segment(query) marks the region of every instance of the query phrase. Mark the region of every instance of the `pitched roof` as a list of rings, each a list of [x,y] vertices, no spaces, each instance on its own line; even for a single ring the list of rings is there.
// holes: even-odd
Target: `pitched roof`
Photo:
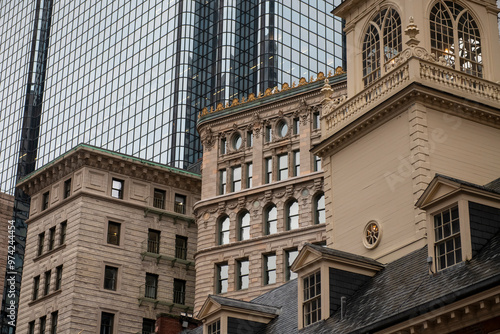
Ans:
[[[210,298],[222,306],[226,306],[231,307],[260,312],[277,315],[280,314],[280,307],[268,306],[268,305],[256,303],[255,301],[249,302],[244,301],[220,296],[216,295],[210,295],[209,298]]]
[[[305,244],[308,246],[324,254],[333,256],[338,257],[340,257],[356,261],[357,262],[361,262],[373,265],[382,267],[384,265],[379,262],[373,259],[366,257],[346,252],[318,245],[310,244]]]

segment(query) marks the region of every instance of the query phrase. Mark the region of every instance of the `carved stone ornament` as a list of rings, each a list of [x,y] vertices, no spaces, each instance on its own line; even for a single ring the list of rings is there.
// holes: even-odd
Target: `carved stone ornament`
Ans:
[[[212,130],[210,126],[208,126],[204,131],[202,135],[202,143],[205,148],[209,151],[213,148],[216,140]]]
[[[333,99],[331,99],[326,103],[322,105],[322,115],[325,116],[331,113],[336,109],[338,105],[342,104],[343,102],[347,100],[347,95],[345,94]]]
[[[218,203],[218,207],[217,212],[218,210],[219,214],[221,214],[226,212],[226,203],[223,201]]]
[[[294,186],[292,185],[290,185],[286,187],[286,196],[289,197],[293,196],[294,192]]]

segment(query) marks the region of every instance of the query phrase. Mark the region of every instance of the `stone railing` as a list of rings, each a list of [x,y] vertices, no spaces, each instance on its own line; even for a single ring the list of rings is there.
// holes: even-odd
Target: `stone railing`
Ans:
[[[363,115],[388,97],[395,94],[415,81],[427,86],[446,90],[460,96],[473,95],[495,104],[500,103],[500,84],[496,83],[455,70],[447,66],[444,59],[436,59],[434,55],[428,53],[422,47],[413,47],[403,51],[395,60],[389,72],[351,98],[345,96],[335,99],[326,99],[323,104],[322,119],[322,127],[327,130],[322,135],[328,137],[353,120]],[[324,92],[330,91],[327,87]]]

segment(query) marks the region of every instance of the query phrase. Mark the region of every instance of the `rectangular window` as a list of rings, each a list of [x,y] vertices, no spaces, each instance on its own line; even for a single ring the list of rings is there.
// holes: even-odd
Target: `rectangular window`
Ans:
[[[247,170],[246,186],[247,188],[251,188],[252,187],[253,169],[253,164],[251,163],[247,163],[247,167],[246,172]]]
[[[288,154],[286,154],[278,156],[278,180],[286,180],[288,177]]]
[[[286,262],[285,260],[286,266],[285,277],[286,281],[288,281],[297,277],[297,274],[291,271],[291,266],[296,258],[298,254],[297,248],[293,250],[289,250],[285,252],[286,256]]]
[[[223,263],[225,264],[221,264],[217,265],[217,293],[226,293],[228,290],[228,263]]]
[[[55,334],[57,333],[58,319],[58,312],[56,311],[51,313],[51,334]]]
[[[47,192],[42,195],[42,209],[41,209],[42,211],[47,209],[49,205],[49,192]]]
[[[34,334],[35,332],[35,321],[31,321],[30,323],[29,321],[28,330],[28,334]]]
[[[48,295],[50,291],[50,284],[51,276],[51,272],[50,270],[45,272],[44,277],[45,281],[43,282],[45,283],[44,288],[44,296]]]
[[[166,191],[158,189],[154,189],[153,206],[156,208],[165,209],[165,205]]]
[[[272,135],[273,137],[272,128],[271,126],[266,126],[265,131],[265,141],[268,143],[272,141]]]
[[[143,334],[154,334],[155,332],[156,322],[155,320],[143,318],[142,333]]]
[[[176,235],[175,248],[175,256],[176,258],[186,260],[187,256],[187,244],[188,238],[183,236]]]
[[[100,334],[113,334],[114,320],[114,314],[105,312],[101,312],[101,319]]]
[[[60,223],[60,237],[59,244],[62,245],[65,243],[67,227],[67,221],[63,221],[65,222]]]
[[[148,235],[147,252],[152,253],[159,254],[160,240],[160,231],[149,229],[148,231]]]
[[[38,256],[42,255],[43,253],[44,243],[45,237],[45,233],[43,232],[39,234],[38,239]]]
[[[238,269],[237,275],[238,275],[237,285],[237,289],[239,290],[246,289],[249,287],[249,260],[247,259],[244,259],[237,261]]]
[[[174,210],[176,213],[185,214],[186,214],[186,196],[178,194],[175,194],[174,201]]]
[[[293,164],[294,162],[293,176],[299,176],[300,174],[300,150],[299,152],[298,150],[293,152]]]
[[[273,252],[273,254],[269,254],[264,256],[264,264],[265,270],[264,285],[272,284],[276,283],[276,256]]]
[[[32,300],[36,300],[38,299],[39,291],[40,281],[40,277],[39,275],[33,278],[33,293]]]
[[[107,242],[109,244],[116,245],[118,246],[120,242],[120,234],[121,224],[115,222],[109,221],[108,225]]]
[[[118,268],[110,266],[105,266],[104,281],[104,289],[116,291],[117,284]]]
[[[321,280],[320,273],[319,271],[303,279],[304,287],[303,310],[304,322],[304,326],[306,326],[321,320]]]
[[[220,185],[219,194],[224,195],[222,194],[226,194],[226,187],[227,173],[225,169],[219,171],[219,177]]]
[[[56,268],[56,276],[55,289],[56,291],[61,289],[62,285],[62,274],[63,266],[61,265]]]
[[[320,113],[318,112],[314,112],[313,115],[313,129],[320,129]]]
[[[293,133],[294,135],[298,135],[300,132],[300,119],[298,118],[294,118],[293,121]]]
[[[222,155],[227,153],[227,142],[226,138],[222,138],[220,142],[220,154]]]
[[[315,155],[314,156],[314,171],[321,171],[322,168],[321,163],[321,158]]]
[[[45,334],[46,330],[46,316],[44,316],[40,318],[39,329],[39,333],[41,334]]]
[[[64,182],[64,196],[63,194],[64,199],[68,198],[71,194],[71,179],[69,179]]]
[[[252,131],[248,131],[247,134],[247,147],[252,147],[253,145],[253,133]]]
[[[237,166],[232,168],[232,190],[233,192],[241,190],[241,181],[242,175],[241,170],[241,166]]]
[[[112,181],[112,185],[111,196],[115,198],[122,199],[123,199],[123,195],[124,181],[122,180],[113,178]]]
[[[49,231],[49,245],[48,249],[49,251],[53,249],[55,244],[55,241],[56,227],[52,227]]]
[[[273,169],[272,158],[266,158],[265,161],[265,174],[266,172],[265,181],[267,183],[271,183],[272,181],[272,171]]]
[[[218,320],[214,322],[208,325],[207,324],[208,334],[221,334],[221,329],[220,320]]]
[[[146,274],[145,291],[145,296],[146,298],[157,299],[158,279],[158,275],[148,273]]]
[[[180,304],[184,305],[185,303],[185,295],[186,281],[182,280],[174,279],[173,302],[177,304]]]
[[[435,255],[437,263],[436,263],[438,270],[444,269],[462,261],[460,229],[458,206],[442,211],[434,216],[435,249]]]

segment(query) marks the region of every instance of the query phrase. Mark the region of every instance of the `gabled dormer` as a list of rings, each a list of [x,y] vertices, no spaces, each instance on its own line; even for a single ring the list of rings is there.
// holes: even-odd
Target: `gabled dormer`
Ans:
[[[319,321],[327,319],[337,312],[342,312],[342,304],[348,303],[351,296],[372,277],[383,268],[382,264],[372,259],[316,245],[306,244],[302,249],[293,264],[291,269],[298,274],[298,328],[300,329]]]
[[[498,179],[486,185],[482,186],[441,175],[436,175],[415,205],[419,208],[426,211],[427,218],[428,244],[428,259],[430,271],[434,273],[473,258],[492,237],[500,231],[500,189]]]
[[[247,302],[229,298],[213,295],[209,295],[201,309],[197,317],[203,321],[203,334],[236,333],[240,333],[244,329],[246,334],[258,333],[272,320],[280,314],[280,308],[275,307],[252,302]]]

